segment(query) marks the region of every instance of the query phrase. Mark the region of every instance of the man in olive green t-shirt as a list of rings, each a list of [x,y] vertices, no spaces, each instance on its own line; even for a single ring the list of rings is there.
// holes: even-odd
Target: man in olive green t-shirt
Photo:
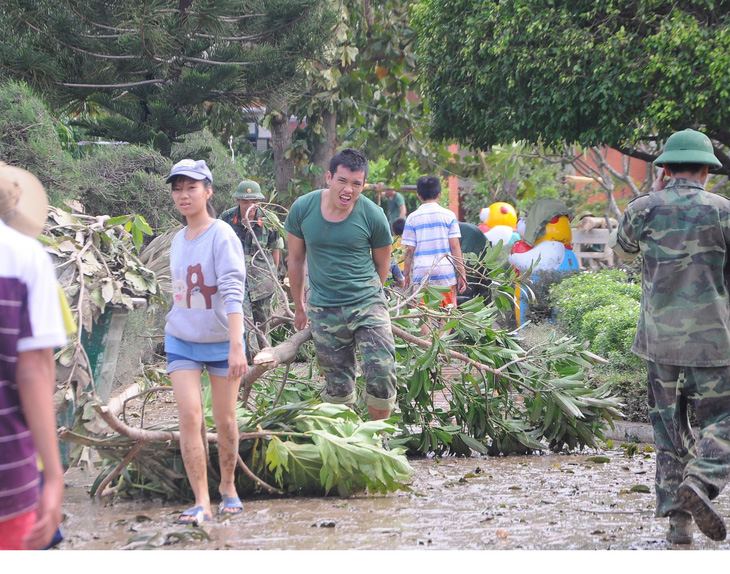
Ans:
[[[357,150],[345,149],[332,158],[326,177],[328,188],[306,194],[295,201],[285,222],[289,248],[289,280],[295,307],[295,327],[301,330],[310,324],[319,362],[327,383],[323,398],[329,402],[349,405],[355,403],[356,349],[361,353],[366,387],[364,398],[372,420],[387,418],[396,404],[395,348],[389,314],[382,289],[389,272],[392,239],[387,219],[379,207],[361,194],[368,172],[367,159]],[[308,302],[304,298],[305,262],[311,289]]]
[[[392,189],[384,191],[387,198],[388,216],[389,222],[391,225],[396,218],[405,218],[407,212],[404,198],[402,194]]]

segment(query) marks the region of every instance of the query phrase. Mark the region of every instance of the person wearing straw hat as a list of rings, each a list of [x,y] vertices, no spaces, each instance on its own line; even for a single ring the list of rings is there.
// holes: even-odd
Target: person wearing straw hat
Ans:
[[[723,519],[711,501],[719,495],[730,477],[730,302],[728,280],[730,276],[730,200],[704,190],[710,169],[721,167],[709,138],[698,131],[687,129],[670,136],[655,164],[663,168],[651,194],[641,196],[629,203],[610,243],[619,256],[631,258],[642,254],[642,295],[640,315],[632,351],[646,361],[648,374],[648,404],[656,443],[656,516],[671,518],[666,540],[678,544],[689,544],[693,541],[692,519],[707,537],[718,542],[726,538],[726,527]],[[688,404],[694,405],[700,432],[696,440],[688,422]]]
[[[63,473],[58,446],[54,401],[55,377],[54,348],[66,344],[66,337],[59,301],[56,278],[51,260],[38,241],[47,217],[47,199],[41,182],[26,170],[0,163],[0,303],[0,451],[0,549],[38,549],[47,546],[57,531],[61,518],[61,507],[64,485]],[[36,458],[41,458],[44,468],[44,481],[42,487]]]

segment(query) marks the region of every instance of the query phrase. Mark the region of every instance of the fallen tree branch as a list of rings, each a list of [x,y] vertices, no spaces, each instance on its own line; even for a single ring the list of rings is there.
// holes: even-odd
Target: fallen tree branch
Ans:
[[[104,481],[98,490],[100,497],[105,495],[103,488],[122,471],[145,443],[157,441],[162,442],[173,440],[179,441],[180,431],[150,431],[142,429],[135,429],[126,425],[109,412],[107,407],[95,404],[94,408],[111,428],[119,434],[138,441],[131,450]],[[255,475],[245,464],[238,453],[238,464],[249,478],[269,492],[277,494],[285,494],[284,492],[270,485]],[[260,431],[249,433],[239,433],[239,441],[267,437],[278,433],[267,431]],[[210,442],[217,442],[217,433],[205,433],[205,441]]]
[[[282,364],[287,364],[292,362],[296,356],[300,346],[312,338],[311,332],[311,328],[306,328],[291,336],[289,339],[274,347],[267,347],[261,350],[254,358],[254,364],[244,376],[242,380],[243,385],[242,400],[245,406],[247,402],[254,382],[262,375],[266,372]]]
[[[454,358],[467,363],[475,367],[480,370],[485,371],[519,384],[523,384],[522,382],[504,373],[497,369],[492,368],[465,355],[455,351],[449,350],[443,353],[449,358]],[[429,349],[432,343],[413,335],[400,328],[392,325],[393,334],[408,342],[418,345],[425,349]]]
[[[115,415],[119,414],[127,400],[139,396],[144,393],[140,392],[140,385],[137,383],[132,383],[108,401],[107,406],[108,411]],[[144,392],[150,392],[149,390]]]
[[[105,496],[112,494],[112,492],[107,492],[106,489],[107,485],[111,483],[131,461],[134,457],[141,449],[145,443],[142,441],[138,441],[129,452],[100,484],[97,489],[97,497],[102,498]]]
[[[261,479],[252,472],[244,462],[239,453],[237,457],[238,464],[246,475],[247,476],[256,483],[269,492],[275,494],[284,495],[285,492],[270,485]]]
[[[95,405],[94,408],[108,425],[117,433],[133,440],[147,442],[156,442],[179,441],[180,431],[155,431],[143,429],[137,429],[126,425],[112,414],[106,406],[100,405]],[[239,433],[239,440],[245,440],[259,438],[264,438],[269,436],[282,434],[269,431],[258,431],[256,432]],[[217,433],[206,433],[205,437],[208,442],[213,442],[217,443]]]
[[[475,367],[480,370],[485,371],[514,383],[525,389],[535,392],[536,391],[522,381],[504,373],[503,369],[515,363],[515,361],[509,363],[498,369],[492,368],[461,353],[451,350],[447,350],[443,354],[450,358],[454,358],[467,363]],[[425,340],[415,336],[393,325],[392,328],[394,334],[406,341],[420,346],[425,349],[431,348],[431,343]],[[585,351],[583,352],[597,363],[608,364],[608,361],[596,354]]]

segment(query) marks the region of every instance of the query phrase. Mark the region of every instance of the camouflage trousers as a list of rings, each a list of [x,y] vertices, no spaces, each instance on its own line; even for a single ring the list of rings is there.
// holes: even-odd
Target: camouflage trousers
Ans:
[[[339,307],[326,307],[308,306],[308,314],[317,356],[326,381],[326,388],[322,396],[326,402],[352,405],[356,400],[356,349],[361,357],[366,387],[364,397],[365,404],[377,410],[393,410],[396,398],[395,345],[390,322],[390,318],[383,295],[356,305]]]
[[[679,485],[686,477],[691,477],[703,485],[710,499],[716,498],[730,478],[730,367],[686,367],[658,364],[647,361],[648,375],[648,403],[650,416],[654,431],[656,451],[656,516],[664,517],[677,508],[676,493]],[[688,404],[694,405],[700,432],[696,441],[688,420]]]
[[[273,295],[255,301],[251,301],[248,296],[244,297],[243,312],[244,316],[245,332],[246,356],[250,363],[255,355],[264,347],[270,345],[270,341],[268,336],[269,330],[268,320],[271,314],[271,308]],[[250,320],[257,328],[253,328],[247,324]],[[261,335],[256,331],[261,331]]]

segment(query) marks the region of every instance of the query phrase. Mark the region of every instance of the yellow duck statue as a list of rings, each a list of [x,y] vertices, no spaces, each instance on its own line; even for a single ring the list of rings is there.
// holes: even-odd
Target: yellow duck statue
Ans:
[[[532,207],[525,222],[525,227],[522,240],[514,242],[508,260],[523,278],[528,274],[534,285],[540,280],[540,272],[551,271],[564,272],[577,271],[579,267],[578,261],[572,249],[572,233],[570,225],[570,211],[562,201],[550,198],[541,198]],[[525,322],[524,317],[528,307],[528,299],[518,282],[516,287],[515,296],[518,303],[515,310],[518,325],[521,327]]]

